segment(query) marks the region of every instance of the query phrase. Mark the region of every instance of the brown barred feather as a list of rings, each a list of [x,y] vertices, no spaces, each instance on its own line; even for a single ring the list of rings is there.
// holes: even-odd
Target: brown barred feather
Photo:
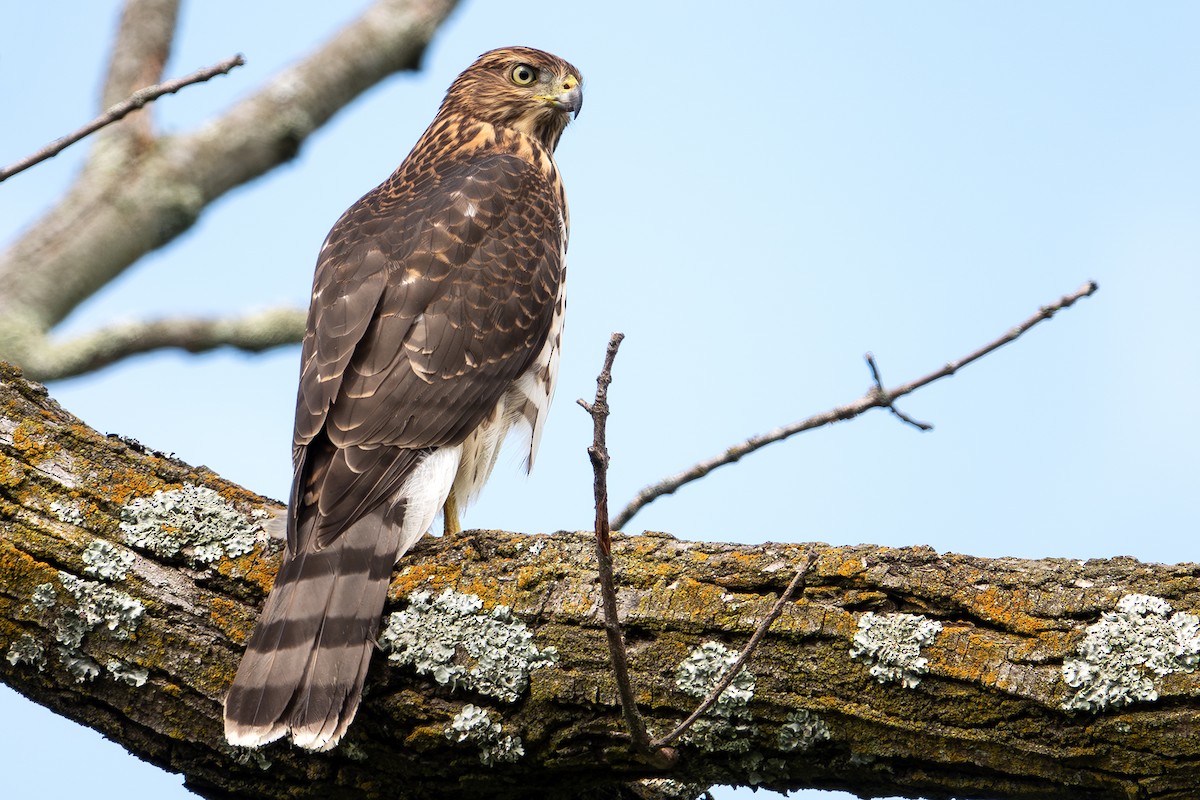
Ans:
[[[345,212],[330,232],[318,256],[297,400],[287,547],[280,570],[225,703],[226,737],[236,745],[260,746],[288,734],[300,746],[321,750],[335,746],[357,711],[393,564],[428,528],[452,487],[464,503],[486,480],[506,431],[518,423],[531,429],[530,464],[553,390],[562,324],[568,219],[566,200],[552,154],[567,123],[581,105],[580,74],[562,59],[530,48],[507,48],[486,53],[456,79],[431,125],[396,172]],[[536,81],[521,87],[513,75],[522,63],[536,71]]]

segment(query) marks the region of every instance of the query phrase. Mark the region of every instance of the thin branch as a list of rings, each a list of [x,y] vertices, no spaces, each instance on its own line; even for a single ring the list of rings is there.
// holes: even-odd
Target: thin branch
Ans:
[[[767,616],[762,620],[740,655],[728,669],[697,708],[671,732],[653,741],[650,745],[654,750],[669,746],[690,729],[695,723],[719,699],[748,661],[774,622],[780,615],[783,609],[797,591],[803,593],[807,577],[813,565],[813,551],[809,549],[804,561],[783,593],[776,602]]]
[[[301,341],[305,329],[306,311],[283,307],[238,317],[209,319],[181,318],[123,324],[106,327],[62,343],[45,342],[30,349],[24,366],[28,375],[42,381],[67,378],[99,369],[127,357],[165,348],[179,348],[196,354],[227,346],[248,352],[256,352]]]
[[[52,142],[36,152],[0,171],[0,182],[56,155],[64,149],[100,129],[121,119],[130,113],[167,94],[172,94],[189,85],[203,82],[245,64],[243,56],[239,54],[210,67],[198,70],[184,77],[141,89],[124,101],[109,108],[106,112],[74,132]]]
[[[613,670],[621,701],[622,711],[636,753],[650,754],[649,737],[645,724],[636,706],[630,675],[627,653],[618,614],[611,550],[611,530],[609,524],[607,497],[607,473],[609,457],[606,445],[606,420],[609,414],[607,391],[612,379],[612,367],[619,347],[624,337],[624,333],[614,332],[610,339],[602,369],[597,378],[597,389],[594,402],[590,404],[582,399],[577,401],[593,419],[594,433],[593,444],[587,449],[594,473],[596,554],[607,638]]]
[[[1092,296],[1098,289],[1098,284],[1090,280],[1074,292],[1061,298],[1055,303],[1041,307],[1039,311],[1000,337],[984,345],[961,359],[947,364],[941,369],[889,391],[888,395],[892,401],[940,379],[954,375],[957,371],[1018,338],[1039,323],[1052,318],[1058,311],[1068,308],[1082,298]]]
[[[865,357],[875,385],[875,392],[882,397],[887,399],[887,407],[890,412],[903,422],[922,431],[928,431],[934,429],[932,424],[915,420],[895,407],[893,398],[888,397],[887,389],[883,386],[879,369],[872,353],[868,352]]]
[[[597,378],[597,389],[594,403],[590,404],[581,398],[577,402],[593,418],[594,434],[593,444],[588,450],[594,473],[595,515],[595,529],[598,543],[602,546],[606,554],[610,553],[611,547],[606,479],[609,457],[606,446],[606,420],[609,414],[607,392],[612,380],[612,367],[619,347],[624,338],[624,333],[615,332],[611,335],[602,369]]]
[[[1012,341],[1039,323],[1097,291],[1099,285],[1091,280],[1073,293],[1065,296],[1055,303],[1040,308],[1038,312],[1000,337],[936,371],[893,389],[885,390],[878,384],[864,396],[853,402],[753,437],[687,469],[641,490],[612,521],[613,529],[622,530],[640,510],[653,501],[703,477],[718,467],[734,463],[746,455],[769,444],[783,440],[798,433],[856,417],[871,409],[882,407],[892,408],[896,400],[942,378],[953,375],[960,369]]]
[[[181,0],[124,0],[120,18],[112,40],[108,66],[103,81],[99,105],[100,111],[118,103],[142,87],[162,82],[164,68],[169,58],[177,27]]]

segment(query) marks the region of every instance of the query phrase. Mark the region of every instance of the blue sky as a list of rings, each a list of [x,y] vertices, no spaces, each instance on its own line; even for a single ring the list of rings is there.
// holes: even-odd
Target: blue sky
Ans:
[[[700,3],[564,2],[534,7],[467,1],[433,42],[421,73],[396,77],[369,93],[311,139],[296,161],[225,198],[171,247],[150,257],[68,319],[66,334],[116,320],[306,304],[317,247],[340,211],[393,170],[429,121],[449,81],[481,51],[512,43],[555,51],[584,71],[586,104],[558,151],[572,210],[567,338],[557,397],[533,476],[522,476],[515,451],[504,458],[466,525],[529,531],[588,528],[591,524],[590,421],[573,401],[590,394],[610,331],[626,332],[610,396],[611,497],[617,506],[641,487],[751,435],[857,398],[870,386],[861,354],[873,350],[888,384],[910,380],[968,352],[1091,278],[1101,291],[988,359],[903,401],[904,410],[937,426],[923,435],[879,412],[776,445],[648,507],[630,526],[694,539],[924,545],[982,556],[1134,557],[1161,562],[1198,561],[1196,468],[1200,267],[1199,7],[1189,3]],[[101,431],[127,434],[274,497],[286,496],[297,348],[266,356],[155,354],[49,388],[64,406]],[[0,162],[9,163],[91,118],[119,3],[96,0],[63,11],[36,4],[8,4],[0,53]],[[188,4],[167,73],[174,77],[242,51],[248,66],[160,102],[154,110],[164,130],[188,130],[260,85],[366,4],[208,2]],[[186,797],[178,780],[3,690],[0,768],[17,796]],[[6,242],[63,190],[78,167],[82,146],[0,186],[0,242]],[[79,760],[64,770],[64,748]]]

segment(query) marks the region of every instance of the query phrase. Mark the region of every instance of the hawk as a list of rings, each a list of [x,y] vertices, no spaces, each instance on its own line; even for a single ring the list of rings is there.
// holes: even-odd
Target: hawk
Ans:
[[[532,467],[556,379],[565,301],[564,277],[569,223],[566,200],[553,153],[566,126],[582,106],[581,75],[570,63],[537,49],[514,47],[484,53],[454,81],[433,121],[395,173],[349,208],[332,228],[318,255],[302,358],[293,443],[294,472],[287,521],[287,545],[278,575],[224,704],[225,734],[231,744],[257,747],[287,735],[300,747],[328,751],[342,738],[357,711],[394,563],[428,530],[440,510],[448,531],[458,531],[458,508],[481,490],[511,427],[528,431],[527,469]]]

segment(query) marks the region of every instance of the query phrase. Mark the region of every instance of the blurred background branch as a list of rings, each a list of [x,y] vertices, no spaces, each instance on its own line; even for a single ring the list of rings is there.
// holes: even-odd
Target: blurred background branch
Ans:
[[[95,347],[99,334],[76,341],[55,339],[54,328],[72,311],[147,255],[186,232],[217,198],[292,159],[307,139],[362,92],[398,71],[415,69],[432,35],[456,4],[452,1],[379,0],[311,53],[195,131],[156,136],[147,108],[104,128],[77,178],[60,200],[0,254],[0,358],[21,365],[31,377],[42,379],[70,377],[152,348],[175,347],[197,351],[223,346],[252,350],[300,341],[303,325],[287,324],[250,332],[247,323],[232,326],[218,320],[147,323],[143,332],[128,326],[122,329],[123,346]],[[178,3],[173,0],[132,0],[124,7],[101,103],[106,108],[159,79],[175,31]]]

